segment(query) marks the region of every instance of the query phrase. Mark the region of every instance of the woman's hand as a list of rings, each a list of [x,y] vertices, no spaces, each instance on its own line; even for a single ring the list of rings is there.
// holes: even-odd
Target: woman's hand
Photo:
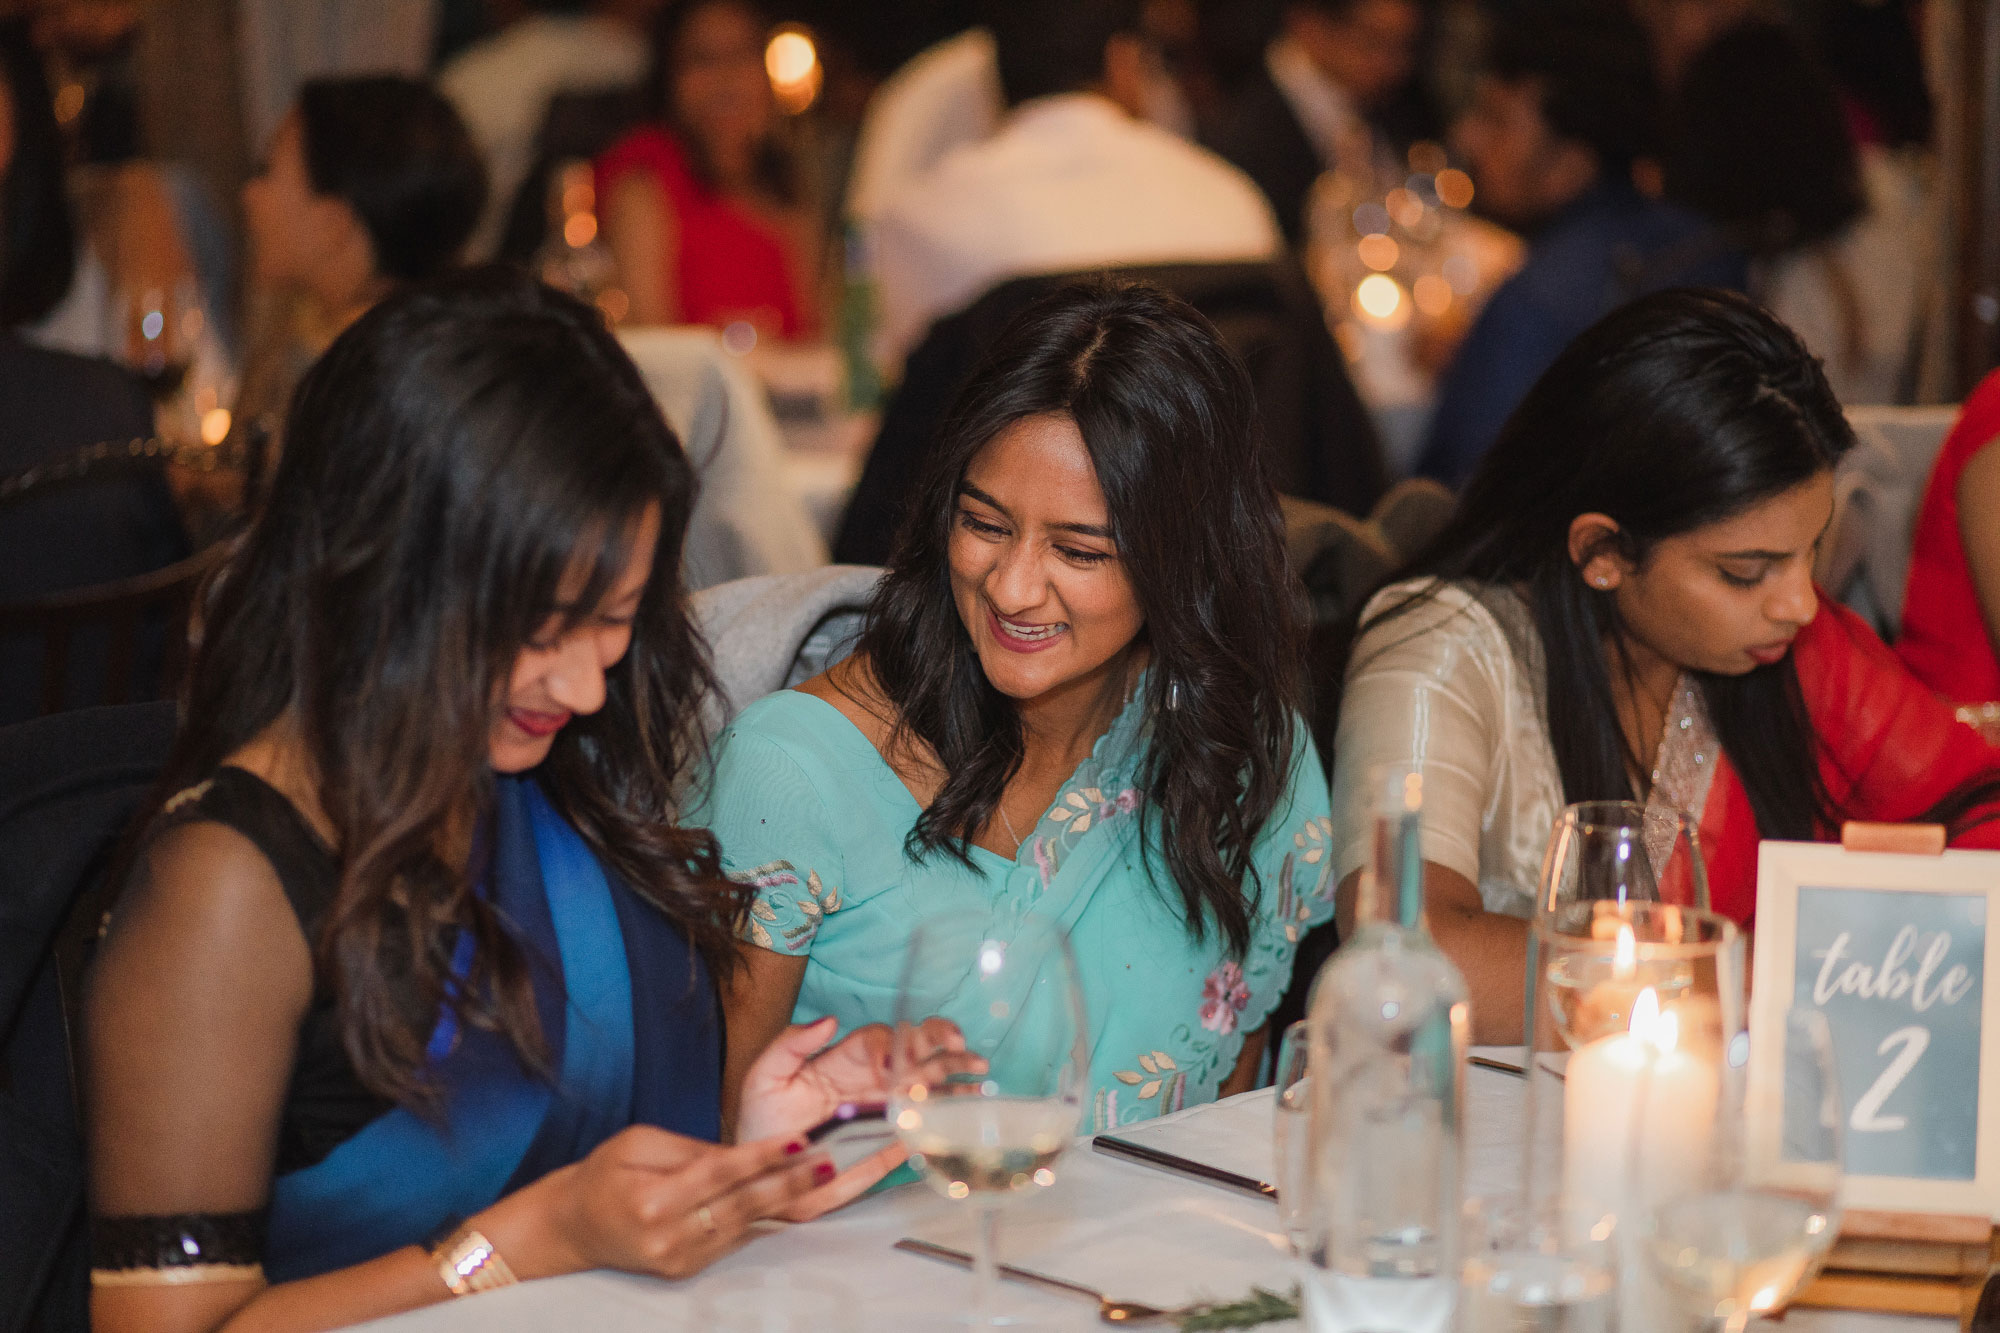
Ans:
[[[553,1172],[472,1219],[522,1280],[603,1267],[680,1279],[697,1272],[738,1244],[753,1222],[783,1214],[835,1178],[835,1167],[823,1154],[811,1153],[802,1137],[772,1138],[730,1146],[714,1145],[649,1126],[633,1126],[605,1141],[584,1160]]]
[[[789,1026],[746,1071],[737,1126],[742,1137],[803,1133],[828,1117],[844,1102],[881,1102],[891,1096],[894,1034],[886,1025],[874,1024],[859,1028],[830,1048],[826,1045],[836,1027],[831,1015],[810,1024]],[[900,1145],[891,1144],[794,1202],[781,1216],[794,1221],[807,1220],[848,1202],[900,1165],[907,1154]],[[984,1060],[967,1052],[962,1034],[950,1020],[933,1017],[905,1036],[925,1058],[920,1077],[936,1082],[952,1074],[983,1072]]]

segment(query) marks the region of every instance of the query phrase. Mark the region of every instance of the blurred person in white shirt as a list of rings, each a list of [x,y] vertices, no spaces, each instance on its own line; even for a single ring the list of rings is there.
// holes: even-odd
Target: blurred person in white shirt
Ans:
[[[666,0],[534,0],[527,15],[455,56],[438,75],[439,86],[464,121],[486,164],[489,182],[488,202],[468,252],[476,260],[492,256],[500,244],[509,209],[533,166],[539,133],[552,101],[560,94],[610,92],[643,84],[651,61],[650,28]]]
[[[1140,0],[995,0],[987,21],[1008,113],[990,138],[957,149],[885,202],[872,234],[882,317],[879,351],[895,369],[933,323],[1008,278],[1106,267],[1166,263],[1255,261],[1276,256],[1283,242],[1270,208],[1251,179],[1222,159],[1141,118],[1150,107],[1156,58],[1142,36]]]

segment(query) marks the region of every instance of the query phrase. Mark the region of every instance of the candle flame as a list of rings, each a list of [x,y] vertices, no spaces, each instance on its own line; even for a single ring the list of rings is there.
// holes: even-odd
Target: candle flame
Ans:
[[[1633,932],[1629,925],[1620,925],[1615,945],[1613,960],[1613,978],[1620,980],[1629,979],[1636,971],[1636,944]]]
[[[1656,991],[1649,986],[1640,991],[1634,1002],[1628,1031],[1633,1039],[1650,1046],[1659,1054],[1671,1053],[1678,1045],[1678,1017],[1672,1011],[1661,1011]]]

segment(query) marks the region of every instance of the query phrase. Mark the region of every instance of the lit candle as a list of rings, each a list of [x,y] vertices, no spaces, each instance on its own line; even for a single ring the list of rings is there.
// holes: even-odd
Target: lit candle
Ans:
[[[1626,1333],[1665,1326],[1669,1308],[1647,1273],[1637,1249],[1642,1210],[1659,1203],[1673,1181],[1701,1168],[1708,1149],[1718,1108],[1719,1078],[1713,1066],[1679,1049],[1677,1015],[1661,1011],[1655,991],[1645,987],[1632,1003],[1629,1030],[1585,1044],[1571,1055],[1564,1075],[1564,1187],[1572,1219],[1587,1227],[1608,1213],[1616,1218],[1626,1277],[1620,1322]]]
[[[1670,1002],[1691,987],[1694,973],[1685,961],[1675,959],[1638,961],[1634,932],[1628,924],[1619,923],[1612,958],[1584,950],[1565,952],[1551,962],[1548,975],[1550,1000],[1564,1041],[1575,1048],[1607,1035],[1627,1034],[1638,995],[1649,988],[1662,1003]]]

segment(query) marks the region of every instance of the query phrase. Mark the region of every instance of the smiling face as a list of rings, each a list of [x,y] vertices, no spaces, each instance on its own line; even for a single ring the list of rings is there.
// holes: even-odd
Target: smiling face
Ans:
[[[1818,597],[1811,577],[1815,548],[1833,513],[1832,474],[1824,472],[1736,515],[1658,542],[1643,563],[1635,567],[1609,556],[1596,556],[1582,567],[1586,581],[1609,580],[1635,656],[1657,658],[1680,668],[1736,676],[1781,660],[1797,634],[1817,613]]]
[[[954,601],[989,681],[1000,692],[1021,703],[1069,688],[1093,689],[1125,665],[1145,619],[1113,538],[1107,505],[1080,431],[1068,416],[1042,415],[1023,419],[1002,430],[974,456],[961,486],[948,553]]]
[[[622,658],[631,644],[633,623],[652,571],[661,525],[658,505],[649,505],[640,519],[624,568],[597,607],[569,622],[565,613],[552,614],[516,658],[489,739],[490,764],[497,773],[519,773],[534,768],[546,758],[560,729],[574,716],[595,713],[606,701],[606,672]],[[588,564],[580,562],[563,578],[557,593],[559,604],[575,599],[589,576]]]

